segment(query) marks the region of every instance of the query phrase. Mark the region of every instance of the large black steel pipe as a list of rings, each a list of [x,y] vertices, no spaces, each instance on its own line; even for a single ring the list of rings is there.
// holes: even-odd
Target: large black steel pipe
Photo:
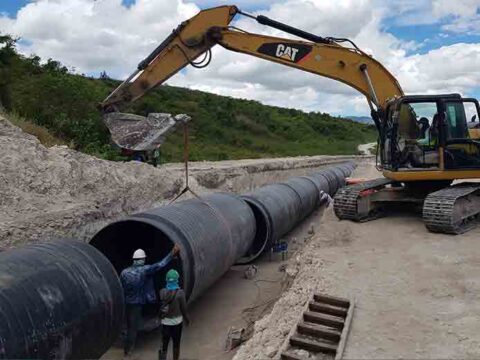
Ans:
[[[300,210],[296,219],[297,223],[302,220],[310,214],[317,208],[320,206],[320,193],[315,182],[307,177],[293,177],[288,180],[285,184],[289,186],[296,192],[300,199]]]
[[[292,178],[284,183],[268,185],[240,197],[230,194],[211,194],[201,200],[193,199],[139,213],[109,225],[96,234],[90,243],[110,259],[116,270],[120,272],[131,264],[131,256],[135,249],[142,248],[147,252],[149,262],[158,261],[166,255],[175,243],[181,247],[181,258],[174,260],[170,266],[180,270],[189,302],[194,300],[236,262],[241,263],[252,261],[290,231],[302,220],[320,206],[321,191],[333,195],[345,180],[345,174],[351,173],[352,164],[342,164],[338,169],[328,168],[310,176]],[[163,286],[164,272],[160,272],[155,278],[157,289]]]
[[[114,269],[107,259],[97,250],[85,243],[74,241],[61,241],[52,243],[32,245],[19,249],[0,253],[0,359],[88,359],[99,358],[111,345],[117,337],[121,328],[124,308],[122,287]]]
[[[256,234],[262,236],[257,230],[255,216],[249,206],[239,196],[223,193],[214,193],[200,199],[191,199],[136,214],[107,226],[94,236],[90,243],[102,252],[112,263],[118,272],[131,265],[133,251],[139,247],[147,252],[147,261],[150,263],[161,260],[171,249],[174,243],[180,246],[181,252],[180,258],[175,260],[162,272],[155,275],[156,289],[164,286],[164,272],[173,267],[182,273],[183,286],[189,301],[194,300],[228,270],[230,266],[247,253],[255,239]]]
[[[354,162],[347,162],[341,164],[323,169],[310,175],[310,177],[315,179],[314,181],[319,185],[321,190],[327,193],[331,196],[333,196],[339,188],[345,186],[346,178],[351,175],[356,166]]]
[[[256,238],[256,249],[269,249],[300,222],[321,205],[321,194],[326,193],[333,196],[340,187],[345,185],[345,177],[351,174],[355,166],[352,161],[320,170],[309,176],[295,177],[283,183],[263,186],[241,197],[250,205],[255,214],[258,224],[263,224],[261,229],[265,229],[265,235]],[[251,261],[260,255],[261,252],[254,252],[243,260]]]
[[[292,229],[297,224],[302,207],[301,199],[298,193],[290,186],[286,184],[272,184],[257,189],[253,192],[241,196],[252,208],[257,209],[258,214],[263,214],[265,217],[263,221],[267,224],[266,227],[270,230],[263,248],[268,249],[286,233]]]
[[[310,176],[292,178],[284,183],[265,186],[241,197],[235,195],[218,193],[205,196],[202,200],[192,199],[137,214],[109,225],[100,231],[90,242],[101,252],[87,244],[74,241],[62,241],[48,244],[34,245],[0,254],[0,358],[98,358],[108,349],[117,337],[122,323],[124,307],[122,289],[117,274],[130,265],[133,251],[141,247],[147,252],[149,262],[158,261],[168,253],[175,243],[181,248],[181,257],[173,261],[168,268],[177,268],[182,274],[183,287],[190,302],[198,297],[237,261],[247,262],[257,257],[288,232],[320,205],[321,192],[334,194],[354,169],[354,164],[346,163],[314,173]],[[163,286],[164,271],[154,276],[157,289]],[[156,317],[158,310],[154,306],[152,314]]]

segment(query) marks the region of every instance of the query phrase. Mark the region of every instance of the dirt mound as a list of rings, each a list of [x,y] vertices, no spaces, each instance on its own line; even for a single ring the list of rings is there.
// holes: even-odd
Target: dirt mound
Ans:
[[[105,161],[64,147],[46,148],[33,136],[27,134],[0,117],[0,147],[2,151],[2,160],[0,164],[0,249],[5,249],[26,241],[34,241],[40,236],[51,233],[57,236],[72,236],[72,230],[89,221],[126,213],[149,206],[154,203],[173,196],[181,188],[183,181],[165,169],[157,169],[145,164],[134,162],[125,163]]]

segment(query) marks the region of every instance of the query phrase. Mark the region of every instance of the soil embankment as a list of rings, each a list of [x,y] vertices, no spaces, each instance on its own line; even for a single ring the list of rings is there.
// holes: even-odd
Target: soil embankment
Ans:
[[[0,117],[0,147],[2,151],[2,160],[0,164],[0,250],[36,241],[62,237],[71,237],[86,240],[107,223],[131,213],[161,205],[173,199],[184,187],[183,164],[171,164],[157,168],[138,162],[121,163],[103,160],[63,147],[46,148],[34,137],[25,133],[4,119]],[[341,162],[353,157],[337,156],[306,157],[191,163],[190,172],[190,187],[198,193],[221,191],[243,192],[262,185],[286,179],[292,176],[306,174],[329,164]]]

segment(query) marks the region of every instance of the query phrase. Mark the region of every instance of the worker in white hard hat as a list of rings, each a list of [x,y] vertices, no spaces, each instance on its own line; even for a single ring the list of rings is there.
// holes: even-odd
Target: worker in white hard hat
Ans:
[[[127,333],[124,344],[124,354],[129,355],[134,347],[139,326],[141,321],[142,311],[142,307],[147,303],[154,302],[156,297],[153,285],[153,279],[152,275],[164,268],[172,259],[176,255],[179,253],[179,248],[176,244],[169,254],[160,261],[151,265],[145,265],[146,255],[144,249],[137,249],[133,254],[133,264],[121,272],[120,278],[123,286],[125,298],[126,310]]]

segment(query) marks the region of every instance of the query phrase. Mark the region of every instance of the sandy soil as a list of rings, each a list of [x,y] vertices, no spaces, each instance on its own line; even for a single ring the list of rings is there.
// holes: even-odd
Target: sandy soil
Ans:
[[[480,352],[480,281],[478,275],[480,271],[480,247],[478,243],[480,229],[458,236],[428,233],[418,215],[400,213],[368,223],[355,223],[347,221],[339,221],[330,208],[325,214],[317,236],[303,249],[302,255],[290,262],[290,267],[298,268],[298,273],[292,286],[275,305],[271,313],[256,324],[254,337],[242,347],[236,356],[236,360],[276,358],[276,351],[285,340],[289,330],[296,322],[304,304],[313,290],[337,296],[355,297],[357,303],[351,330],[344,357],[354,359],[367,358],[480,358]],[[355,176],[372,178],[378,175],[372,164],[358,168]]]

